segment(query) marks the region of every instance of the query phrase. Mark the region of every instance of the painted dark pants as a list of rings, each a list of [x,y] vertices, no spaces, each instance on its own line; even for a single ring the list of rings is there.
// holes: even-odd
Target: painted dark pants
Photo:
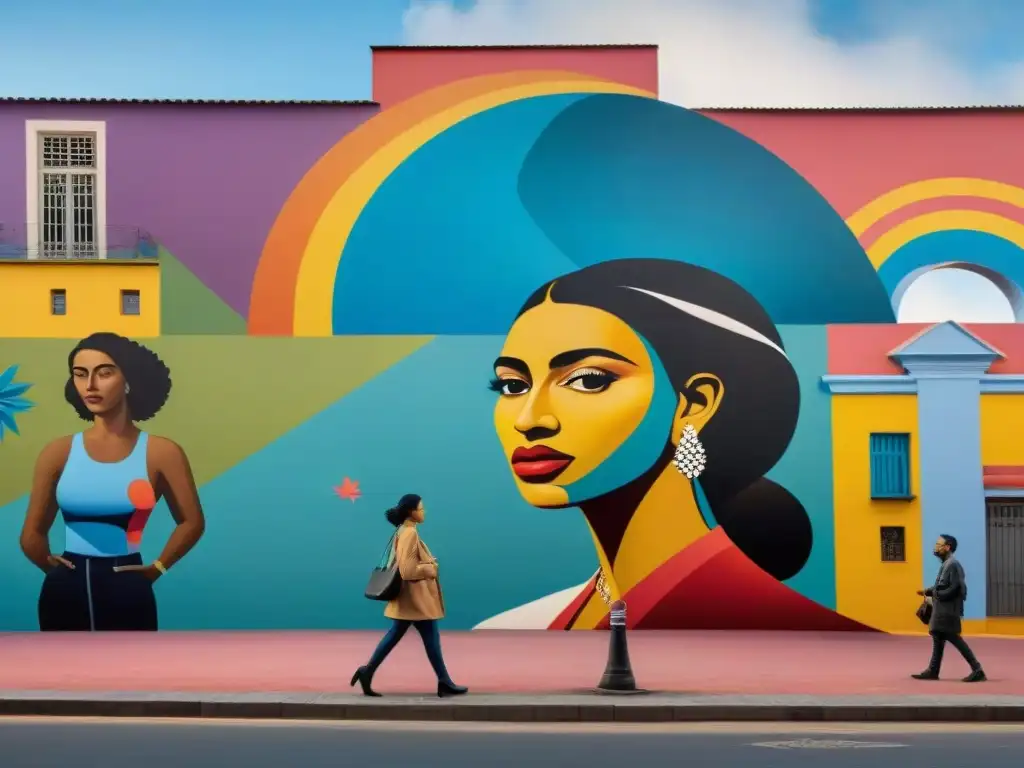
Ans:
[[[75,565],[74,570],[58,564],[45,575],[38,603],[40,631],[154,631],[158,629],[157,608],[152,582],[139,571],[114,571],[115,566],[142,565],[141,555],[136,554],[118,557],[89,557],[67,552],[61,556]]]
[[[959,633],[932,631],[931,635],[933,643],[933,649],[931,659],[927,669],[937,675],[940,671],[943,659],[945,646],[947,642],[957,649],[969,666],[972,671],[980,670],[981,666],[970,647]]]
[[[371,672],[375,671],[383,662],[407,632],[410,626],[414,625],[420,635],[424,645],[428,659],[436,675],[439,682],[452,683],[447,671],[442,654],[438,626],[435,620],[410,621],[406,620],[393,620],[392,625],[379,643],[367,665]]]

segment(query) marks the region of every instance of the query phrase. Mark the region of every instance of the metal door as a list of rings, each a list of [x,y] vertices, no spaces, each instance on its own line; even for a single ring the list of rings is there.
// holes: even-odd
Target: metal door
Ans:
[[[1016,500],[988,500],[987,508],[987,616],[992,617],[1024,617],[1024,499]]]

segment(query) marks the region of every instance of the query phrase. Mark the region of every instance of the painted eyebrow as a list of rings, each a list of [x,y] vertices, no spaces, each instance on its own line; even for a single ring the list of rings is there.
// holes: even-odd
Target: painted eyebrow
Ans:
[[[106,364],[101,364],[95,367],[94,371],[95,370],[116,369],[116,365],[108,363]],[[88,368],[84,366],[73,366],[72,370],[75,370],[88,372]]]
[[[583,348],[581,349],[571,350],[557,354],[549,362],[549,366],[552,370],[568,366],[589,357],[604,357],[609,359],[616,360],[635,366],[635,363],[619,353],[603,348]]]
[[[529,366],[522,360],[513,357],[499,356],[494,362],[494,369],[501,367],[512,369],[526,378],[530,378]]]

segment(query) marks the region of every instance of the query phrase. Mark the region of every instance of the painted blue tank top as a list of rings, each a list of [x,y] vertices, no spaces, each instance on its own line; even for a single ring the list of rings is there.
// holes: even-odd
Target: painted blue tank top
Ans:
[[[66,551],[84,556],[115,557],[134,553],[138,549],[129,544],[127,531],[129,523],[136,510],[129,498],[129,485],[135,480],[148,480],[147,459],[148,434],[142,431],[131,454],[120,462],[108,463],[93,461],[86,452],[82,432],[74,435],[70,452],[56,489],[56,500],[64,519],[66,528]]]

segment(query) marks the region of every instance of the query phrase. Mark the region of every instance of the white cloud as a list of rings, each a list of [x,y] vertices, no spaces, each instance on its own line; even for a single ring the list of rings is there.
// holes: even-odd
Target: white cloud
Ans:
[[[449,0],[413,0],[403,19],[407,43],[431,45],[651,43],[659,45],[660,98],[689,107],[730,106],[806,107],[959,105],[1024,103],[1024,59],[980,72],[971,69],[948,49],[949,35],[965,30],[977,35],[985,22],[976,8],[936,0],[909,13],[898,13],[893,0],[876,3],[872,28],[876,33],[869,42],[845,44],[824,36],[815,30],[807,0],[478,0],[468,7],[456,8]],[[982,277],[954,269],[926,274],[906,292],[899,312],[903,321],[952,319],[977,322],[1011,322],[1012,310],[997,288]]]
[[[891,25],[869,43],[843,44],[819,34],[814,28],[807,0],[480,0],[463,10],[444,0],[415,0],[404,16],[405,37],[410,44],[653,43],[660,45],[661,97],[686,106],[893,106],[954,105],[1024,101],[1024,67],[1018,62],[978,77],[943,49],[941,18],[891,13]]]

